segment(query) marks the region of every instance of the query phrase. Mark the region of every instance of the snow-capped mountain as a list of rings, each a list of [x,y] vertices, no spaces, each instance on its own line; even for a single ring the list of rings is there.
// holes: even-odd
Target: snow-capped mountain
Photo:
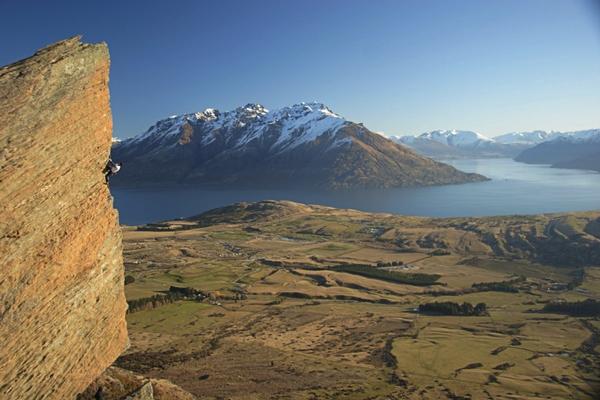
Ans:
[[[208,145],[215,141],[224,132],[231,134],[224,138],[229,146],[236,148],[241,147],[260,137],[275,125],[281,130],[276,140],[270,143],[272,151],[285,151],[290,150],[304,143],[312,141],[327,132],[333,134],[347,122],[321,103],[304,103],[291,107],[287,107],[271,112],[259,104],[249,104],[231,111],[222,113],[210,107],[202,112],[174,116],[158,122],[144,133],[129,140],[126,144],[139,143],[147,140],[165,142],[179,135],[189,127],[201,125],[206,134],[202,136],[201,144]],[[184,134],[177,143],[181,144],[190,139]],[[344,142],[333,140],[332,146],[344,144]]]
[[[525,132],[515,132],[497,136],[493,138],[496,142],[508,144],[517,144],[517,143],[534,145],[545,142],[557,139],[578,140],[596,139],[600,137],[600,129],[591,129],[589,130],[572,131],[568,132],[552,131],[549,132],[540,130]]]
[[[558,132],[556,136],[551,139],[552,140],[559,139],[574,142],[582,142],[580,141],[589,142],[600,142],[600,129],[590,129],[588,130],[583,130],[567,132]]]
[[[450,130],[438,130],[421,134],[418,138],[432,140],[449,146],[460,147],[468,147],[466,148],[484,146],[494,141],[478,133],[472,131]]]
[[[557,133],[554,138],[541,143],[524,151],[515,158],[516,161],[532,164],[548,164],[554,167],[595,170],[600,172],[600,129],[593,129],[571,132]]]
[[[452,130],[434,130],[436,131],[427,132],[417,136],[392,136],[389,138],[399,143],[411,144],[417,142],[420,140],[428,140],[450,146],[459,147],[472,147],[491,142],[494,141],[478,133],[470,131]]]
[[[567,132],[552,131],[548,132],[539,130],[527,132],[514,132],[490,138],[472,131],[448,130],[440,130],[424,133],[418,136],[391,136],[390,140],[409,146],[422,155],[441,159],[446,158],[502,157],[516,157],[526,150],[539,144],[559,140],[563,140],[568,142],[600,140],[600,129],[595,129]]]
[[[473,131],[453,130],[438,130],[424,133],[418,136],[411,136],[391,137],[390,139],[396,142],[409,146],[419,153],[430,157],[439,158],[461,158],[484,157],[513,157],[525,148],[525,146],[518,144],[499,143],[492,139]]]
[[[249,104],[224,113],[212,108],[199,112],[175,116],[159,121],[142,134],[115,144],[112,153],[113,159],[124,162],[124,167],[114,180],[115,184],[139,184],[177,182],[223,185],[266,186],[270,187],[307,185],[339,188],[352,187],[387,187],[457,183],[485,179],[477,174],[466,174],[444,164],[419,156],[412,151],[370,131],[362,125],[346,120],[321,103],[302,103],[271,111],[258,104]]]
[[[548,132],[540,130],[535,131],[521,132],[513,132],[497,136],[493,138],[496,142],[507,144],[529,144],[534,145],[551,139],[556,136],[560,132]]]

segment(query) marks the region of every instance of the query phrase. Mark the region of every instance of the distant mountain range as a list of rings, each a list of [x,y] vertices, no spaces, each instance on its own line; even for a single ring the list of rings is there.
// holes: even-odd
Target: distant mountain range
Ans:
[[[408,146],[423,155],[430,157],[442,159],[446,158],[450,159],[455,158],[470,158],[515,157],[522,151],[532,145],[520,143],[499,142],[475,132],[470,131],[452,130],[438,130],[430,132],[424,133],[418,136],[393,136],[389,138],[397,143]]]
[[[449,130],[441,130],[424,133],[418,136],[411,136],[391,137],[390,139],[410,147],[421,154],[438,159],[451,158],[469,158],[510,157],[521,162],[536,164],[549,164],[557,167],[600,170],[600,129],[594,129],[569,132],[547,131],[514,132],[491,138],[471,131]]]
[[[540,130],[535,131],[521,132],[515,132],[509,133],[494,137],[493,140],[499,143],[510,144],[518,144],[535,145],[554,138],[561,135],[561,133],[554,131],[548,132]]]
[[[271,111],[258,104],[249,104],[224,113],[211,108],[201,112],[175,116],[159,121],[144,133],[129,139],[113,142],[112,159],[125,163],[123,169],[111,182],[118,185],[139,185],[173,183],[189,183],[232,187],[297,187],[304,186],[330,188],[379,188],[462,183],[486,180],[482,175],[461,172],[448,165],[434,161],[367,129],[364,125],[346,120],[321,103],[302,103]]]
[[[561,135],[551,140],[543,142],[535,146],[524,151],[515,158],[516,161],[532,164],[548,164],[558,168],[563,168],[582,169],[600,171],[600,129],[593,130],[573,132]]]
[[[514,132],[494,137],[493,140],[497,142],[509,144],[516,144],[518,143],[535,145],[557,139],[563,138],[569,140],[580,140],[595,139],[600,136],[600,129],[589,129],[591,130],[568,131],[569,132],[552,131],[548,132],[539,130],[526,132]]]

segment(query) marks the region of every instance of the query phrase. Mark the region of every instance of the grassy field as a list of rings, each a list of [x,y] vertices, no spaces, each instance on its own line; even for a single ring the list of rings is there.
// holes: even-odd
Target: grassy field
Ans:
[[[598,299],[600,295],[600,268],[574,258],[560,256],[561,266],[546,260],[547,241],[576,236],[563,246],[598,246],[587,231],[598,214],[586,213],[569,216],[496,217],[487,219],[419,219],[278,202],[270,204],[265,214],[248,213],[241,207],[192,220],[168,222],[157,231],[124,228],[126,274],[135,280],[125,287],[129,301],[167,292],[170,286],[191,287],[207,295],[203,301],[188,299],[128,314],[131,347],[117,364],[152,377],[168,378],[203,399],[595,399],[600,392],[599,343],[600,321],[596,318],[579,318],[539,312],[548,301]],[[419,304],[436,301],[486,303],[490,316],[429,316],[416,313]],[[515,293],[472,290],[473,283],[508,281],[520,276]],[[385,279],[389,275],[421,274],[440,275],[435,285],[417,285]],[[552,235],[537,242],[528,234],[517,240],[517,233],[534,230]],[[338,267],[347,264],[361,264],[366,273],[356,274]],[[584,279],[576,285],[567,288],[582,267]],[[441,257],[433,252],[442,249]]]

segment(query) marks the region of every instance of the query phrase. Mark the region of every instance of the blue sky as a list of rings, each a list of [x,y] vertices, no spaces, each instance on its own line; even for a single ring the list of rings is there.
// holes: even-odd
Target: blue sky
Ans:
[[[272,109],[302,101],[320,100],[345,117],[387,134],[415,134],[434,129],[470,129],[491,136],[516,130],[571,130],[600,127],[600,8],[597,0],[406,0],[357,0],[155,1],[56,1],[0,0],[0,64],[6,64],[28,56],[44,45],[80,33],[87,42],[107,41],[111,54],[111,95],[115,135],[124,138],[141,132],[157,120],[175,114],[202,110],[211,106],[225,111],[253,101]]]

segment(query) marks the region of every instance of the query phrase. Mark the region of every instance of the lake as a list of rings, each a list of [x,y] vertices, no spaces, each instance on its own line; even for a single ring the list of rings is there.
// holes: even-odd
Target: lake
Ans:
[[[557,169],[546,166],[518,163],[510,159],[471,159],[444,161],[463,171],[479,173],[493,179],[485,182],[430,187],[332,192],[281,190],[262,190],[206,189],[187,186],[178,186],[158,189],[138,188],[132,189],[112,188],[115,206],[119,211],[121,224],[134,225],[195,215],[207,210],[241,201],[278,200],[287,200],[374,212],[386,212],[410,215],[442,217],[453,216],[476,216],[520,214],[590,210],[600,208],[600,173],[589,171]]]

